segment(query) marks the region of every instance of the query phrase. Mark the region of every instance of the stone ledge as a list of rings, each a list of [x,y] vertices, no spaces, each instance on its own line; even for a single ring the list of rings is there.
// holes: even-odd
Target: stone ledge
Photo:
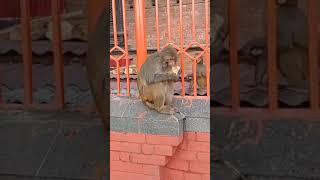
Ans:
[[[180,113],[177,113],[173,115],[166,115],[158,113],[149,109],[143,104],[139,98],[127,97],[123,97],[111,96],[110,101],[111,105],[110,126],[111,131],[125,132],[136,133],[142,133],[160,135],[180,136],[184,131],[205,132],[210,132],[210,101],[202,99],[177,98],[175,105]]]

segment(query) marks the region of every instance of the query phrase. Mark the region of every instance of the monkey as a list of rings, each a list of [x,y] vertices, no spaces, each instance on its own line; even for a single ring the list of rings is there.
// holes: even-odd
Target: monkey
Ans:
[[[277,35],[278,39],[277,44],[278,48],[277,55],[278,60],[277,62],[279,74],[282,74],[287,80],[289,86],[294,87],[301,88],[306,87],[308,82],[304,81],[307,80],[309,76],[308,73],[308,51],[307,47],[308,35],[308,23],[306,15],[297,7],[297,0],[277,0],[278,10],[278,26]],[[262,83],[264,75],[267,73],[267,58],[266,47],[265,51],[262,56],[259,57],[257,61],[256,72],[256,80],[258,83]]]
[[[172,114],[176,113],[176,108],[172,107],[174,91],[173,83],[179,79],[179,75],[175,70],[178,58],[177,57],[177,50],[171,46],[168,46],[159,52],[157,52],[147,57],[145,62],[138,73],[137,81],[138,91],[141,99],[144,104],[151,109],[155,110],[160,113],[172,115]]]
[[[107,39],[103,37],[107,37],[107,31],[106,33],[107,25],[107,14],[105,10],[99,18],[97,23],[95,32],[90,32],[88,40],[88,55],[85,64],[90,87],[98,111],[102,118],[103,125],[106,130],[109,124],[107,120],[109,116],[109,110],[108,112],[109,107],[108,98],[109,97],[108,93],[108,88],[106,87],[107,83],[107,78],[108,76],[106,68],[108,67],[106,59]]]
[[[279,74],[282,74],[287,80],[289,86],[301,88],[307,86],[308,74],[308,44],[308,21],[306,15],[297,6],[297,0],[277,0],[278,11],[278,15],[277,44],[278,48],[277,55],[278,60],[277,63]],[[239,59],[238,63],[247,63],[255,66],[255,85],[265,84],[264,77],[267,73],[267,52],[266,37],[262,38],[257,38],[250,41],[238,51]],[[211,64],[213,65],[219,62],[228,63],[229,57],[229,53],[227,49],[220,50],[215,52],[215,57],[219,57]],[[226,37],[227,35],[222,36]]]
[[[225,62],[221,56],[224,54],[225,50],[226,50],[224,46],[226,41],[228,37],[228,25],[227,23],[221,16],[217,15],[213,15],[213,18],[210,19],[211,22],[210,22],[213,26],[213,30],[211,36],[212,36],[210,44],[211,44],[211,47],[214,51],[212,58],[211,57],[212,61],[211,64],[213,65],[219,62],[221,62],[220,59],[223,62]]]
[[[201,57],[199,58],[200,60],[197,64],[196,78],[197,84],[197,88],[201,90],[205,90],[207,85],[206,74],[206,66],[203,62],[203,58]],[[192,76],[192,79],[190,83],[190,90],[193,90],[194,86],[193,74],[189,76]]]
[[[108,128],[109,126],[109,110],[110,104],[108,100],[109,96],[109,88],[107,88],[107,82],[108,72],[106,68],[108,67],[106,58],[107,58],[106,52],[107,48],[108,36],[107,29],[108,17],[107,8],[101,12],[101,14],[97,21],[95,31],[89,32],[88,39],[88,50],[87,57],[85,61],[85,66],[87,71],[87,75],[90,89],[94,99],[96,107],[100,115],[102,122],[104,133],[104,146],[106,150],[108,150],[109,136]],[[94,173],[97,179],[101,179],[105,175],[109,165],[108,165],[104,159],[103,164],[98,164]]]

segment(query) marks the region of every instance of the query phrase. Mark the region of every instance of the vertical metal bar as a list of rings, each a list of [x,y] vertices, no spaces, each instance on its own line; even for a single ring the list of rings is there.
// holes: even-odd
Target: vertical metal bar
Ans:
[[[209,21],[210,23],[209,17],[210,19],[209,10],[209,4],[208,0],[205,0],[205,29],[206,37],[205,35],[206,45],[206,76],[207,80],[206,78],[207,84],[206,82],[207,88],[207,97],[211,96],[210,95],[210,51],[209,53],[210,47],[210,34],[209,28],[210,26]]]
[[[139,72],[140,70],[140,69],[145,60],[146,60],[147,54],[145,29],[145,5],[144,0],[135,0],[135,18],[136,34],[136,38],[137,56],[137,66]]]
[[[181,43],[180,48],[181,52],[180,57],[181,71],[182,89],[182,96],[185,96],[185,80],[184,78],[185,74],[184,55],[184,34],[183,21],[182,0],[180,0],[179,3],[179,9],[180,17],[179,15],[180,27],[180,45]]]
[[[277,60],[277,29],[277,13],[276,6],[277,8],[276,0],[268,0],[267,3],[267,26],[268,56],[268,73],[269,85],[268,89],[269,99],[269,110],[273,111],[277,109],[278,107],[278,90],[277,83],[278,85]]]
[[[123,20],[124,34],[125,50],[126,67],[127,71],[127,94],[129,97],[131,93],[130,92],[131,88],[130,83],[130,79],[129,66],[128,49],[127,32],[126,15],[126,1],[124,0],[122,0],[123,12]]]
[[[309,81],[310,85],[310,101],[311,111],[315,111],[319,110],[319,87],[318,66],[318,51],[317,53],[318,47],[318,33],[317,35],[318,13],[317,9],[318,7],[318,0],[309,0],[308,3],[308,12],[309,32],[309,69],[310,77]]]
[[[117,28],[117,14],[116,10],[117,12],[116,5],[116,0],[112,0],[112,5],[113,21],[113,31],[114,41],[114,45],[117,49],[119,44],[118,42],[118,38],[117,35],[118,37]],[[117,93],[118,97],[121,93],[120,78],[120,69],[119,60],[121,59],[116,59],[118,60],[114,60],[116,61],[117,75],[117,89],[118,89]]]
[[[197,95],[197,78],[196,74],[197,68],[197,59],[194,59],[193,62],[193,93],[196,98]],[[195,42],[196,41],[195,36],[196,36],[195,27],[195,2],[196,1],[192,0],[192,42]]]
[[[239,38],[238,35],[239,28],[238,23],[238,19],[239,1],[237,0],[230,0],[228,1],[229,9],[228,14],[229,22],[230,40],[229,38],[230,50],[230,61],[231,69],[230,67],[231,73],[232,94],[232,109],[237,111],[240,106],[240,89],[239,80],[240,82],[239,75],[238,54],[237,54]]]
[[[193,65],[192,63],[193,73],[193,91],[194,97],[197,97],[197,78],[196,74],[197,70],[197,59],[193,59]]]
[[[170,0],[167,0],[167,16],[168,30],[168,40],[170,44],[172,42],[171,29],[171,20],[170,15],[171,17],[170,10]]]
[[[56,93],[56,101],[57,105],[59,108],[63,108],[64,104],[64,66],[62,54],[62,48],[61,31],[61,27],[60,23],[61,19],[60,20],[59,5],[59,1],[55,0],[51,0],[51,9],[53,25],[53,39],[54,59],[54,69],[55,73]]]
[[[195,33],[195,2],[196,1],[192,0],[192,40],[193,42],[196,41],[195,36],[196,36]]]
[[[156,24],[157,38],[157,50],[159,53],[160,49],[160,39],[159,24],[159,9],[158,0],[155,0],[156,15]]]
[[[24,104],[26,108],[30,108],[33,100],[33,95],[32,88],[33,90],[32,81],[32,52],[31,35],[31,31],[30,22],[31,18],[30,13],[30,0],[20,0],[21,21],[22,25],[21,31],[22,35],[22,48],[23,52],[22,54],[23,58],[24,70]]]
[[[118,35],[117,30],[117,20],[116,16],[117,18],[116,9],[116,0],[112,0],[112,5],[113,21],[113,29],[114,43],[115,47],[118,47],[118,42],[117,33]]]

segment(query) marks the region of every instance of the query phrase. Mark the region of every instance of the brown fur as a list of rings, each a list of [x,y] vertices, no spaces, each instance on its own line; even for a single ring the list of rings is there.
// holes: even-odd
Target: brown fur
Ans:
[[[196,78],[197,84],[197,88],[201,90],[205,90],[207,85],[206,72],[206,66],[203,62],[203,58],[201,57],[200,56],[200,60],[197,65]],[[194,83],[193,76],[192,74],[192,79],[190,83],[190,88],[192,91],[194,87]]]
[[[110,105],[108,101],[109,95],[108,90],[106,86],[107,80],[107,67],[108,67],[106,59],[107,31],[107,15],[106,11],[103,11],[103,14],[99,17],[95,31],[89,34],[88,49],[88,57],[86,61],[86,66],[88,78],[92,94],[94,98],[97,109],[101,117],[102,122],[104,130],[104,146],[107,146],[109,133],[108,131],[109,121],[108,122],[109,116],[109,109]],[[97,180],[101,180],[107,169],[106,164],[106,160],[101,164],[99,164],[94,173]]]
[[[174,92],[173,82],[178,80],[178,74],[174,73],[172,68],[176,65],[177,59],[177,51],[173,47],[169,46],[160,51],[153,54],[148,57],[145,62],[142,66],[140,71],[138,75],[137,83],[140,96],[145,105],[152,109],[156,110],[160,113],[169,114],[173,114],[176,112],[174,107],[172,107],[172,104]]]

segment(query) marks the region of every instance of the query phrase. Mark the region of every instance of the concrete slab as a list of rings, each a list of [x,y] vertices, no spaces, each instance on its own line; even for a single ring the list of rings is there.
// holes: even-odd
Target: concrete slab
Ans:
[[[220,150],[218,159],[230,162],[242,172],[249,175],[249,179],[257,179],[261,180],[268,179],[296,179],[311,178],[320,179],[320,155],[319,151],[320,147],[319,141],[320,135],[320,122],[315,122],[290,119],[276,119],[268,121],[259,122],[254,120],[250,121],[243,118],[227,118],[215,116],[213,127],[213,140],[214,147]]]
[[[15,123],[0,124],[0,142],[1,146],[0,151],[0,173],[25,174],[34,174],[40,166],[42,160],[54,137],[57,133],[57,123],[39,124],[28,124],[20,122],[19,124]]]
[[[124,132],[141,133],[176,136],[181,135],[184,131],[203,132],[210,132],[210,111],[209,100],[201,99],[194,99],[192,100],[179,98],[175,99],[175,106],[178,110],[179,113],[172,115],[167,115],[159,113],[146,107],[139,98],[135,98],[121,97],[111,96],[111,121],[111,125],[110,129],[113,131]]]
[[[40,176],[66,177],[81,178],[94,178],[95,168],[102,165],[106,160],[106,151],[103,144],[103,133],[101,127],[97,126],[91,127],[83,127],[82,129],[76,128],[63,128],[61,133],[57,136],[56,142],[49,153],[48,156],[39,173]]]
[[[39,179],[91,179],[94,177],[95,169],[106,161],[107,150],[106,149],[106,143],[103,138],[103,129],[98,117],[93,115],[81,115],[80,113],[64,112],[28,112],[18,111],[16,112],[0,112],[0,179],[20,179]]]

